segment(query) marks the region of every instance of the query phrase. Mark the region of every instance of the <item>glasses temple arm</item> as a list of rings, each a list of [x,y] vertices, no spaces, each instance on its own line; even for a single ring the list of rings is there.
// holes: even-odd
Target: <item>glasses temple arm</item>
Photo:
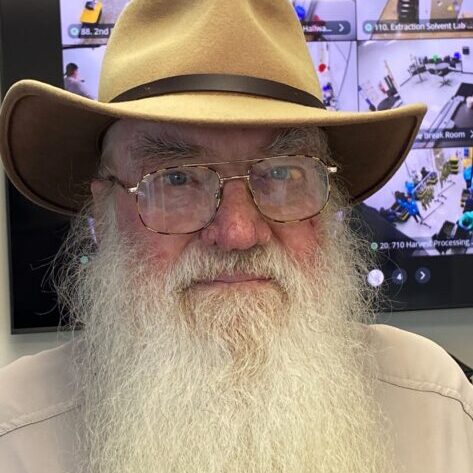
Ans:
[[[121,187],[129,194],[134,194],[138,191],[138,186],[130,187],[129,187],[124,183],[116,177],[112,175],[105,177],[101,180],[112,182],[110,183],[118,185]]]

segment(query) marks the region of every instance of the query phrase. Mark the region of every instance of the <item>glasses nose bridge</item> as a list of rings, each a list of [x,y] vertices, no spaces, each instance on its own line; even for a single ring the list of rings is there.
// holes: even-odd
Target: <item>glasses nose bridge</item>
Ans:
[[[223,197],[223,193],[225,184],[227,182],[233,181],[242,180],[246,182],[246,187],[252,196],[253,198],[253,195],[250,183],[250,176],[248,171],[246,174],[239,174],[228,176],[220,176],[219,174],[220,190],[220,197]]]
[[[253,202],[257,207],[251,186],[250,181],[250,173],[248,172],[245,174],[239,174],[228,176],[219,176],[219,183],[220,183],[219,187],[218,200],[216,212],[217,213],[221,205],[223,199],[223,195],[225,183],[233,181],[242,180],[246,183],[246,189],[251,198]]]
[[[222,187],[224,186],[225,182],[230,181],[243,179],[244,180],[248,183],[247,184],[249,183],[249,173],[246,174],[236,175],[235,175],[223,177],[220,177],[220,182]]]

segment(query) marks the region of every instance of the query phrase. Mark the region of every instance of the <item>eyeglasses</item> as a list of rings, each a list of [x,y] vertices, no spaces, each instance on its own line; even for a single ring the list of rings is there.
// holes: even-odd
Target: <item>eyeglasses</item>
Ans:
[[[241,179],[246,181],[255,205],[267,219],[280,223],[298,222],[314,217],[326,207],[330,193],[329,175],[338,172],[336,167],[326,165],[317,157],[301,155],[289,155],[242,161],[182,165],[163,168],[147,174],[133,187],[129,187],[112,175],[106,179],[123,187],[127,193],[135,195],[138,212],[143,225],[151,231],[162,234],[189,234],[197,232],[209,226],[214,219],[222,201],[224,182]],[[247,165],[246,174],[223,177],[215,168],[224,165]]]

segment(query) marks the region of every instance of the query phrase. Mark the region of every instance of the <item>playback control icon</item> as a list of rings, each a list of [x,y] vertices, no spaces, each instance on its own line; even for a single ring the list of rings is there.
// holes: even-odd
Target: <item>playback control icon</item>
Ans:
[[[407,273],[404,269],[401,268],[395,269],[392,274],[392,282],[397,285],[403,285],[407,280]]]
[[[425,284],[429,282],[431,278],[431,274],[429,269],[425,267],[422,267],[418,268],[415,274],[415,278],[417,282],[421,284]]]

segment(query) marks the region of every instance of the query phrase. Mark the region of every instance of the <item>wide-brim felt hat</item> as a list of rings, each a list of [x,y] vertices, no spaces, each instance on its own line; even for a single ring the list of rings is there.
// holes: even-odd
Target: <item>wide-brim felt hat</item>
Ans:
[[[71,215],[78,212],[90,196],[90,181],[95,176],[100,159],[100,147],[104,132],[115,120],[128,118],[170,123],[181,123],[212,126],[277,127],[319,126],[326,131],[333,157],[339,168],[339,174],[353,203],[365,199],[385,184],[402,163],[414,141],[426,109],[421,103],[386,111],[364,113],[332,111],[325,109],[319,84],[300,24],[288,0],[201,0],[195,3],[184,0],[133,0],[126,7],[114,28],[104,58],[100,80],[98,102],[37,81],[25,80],[14,84],[4,98],[0,114],[0,152],[7,174],[15,186],[32,201],[50,210]]]

